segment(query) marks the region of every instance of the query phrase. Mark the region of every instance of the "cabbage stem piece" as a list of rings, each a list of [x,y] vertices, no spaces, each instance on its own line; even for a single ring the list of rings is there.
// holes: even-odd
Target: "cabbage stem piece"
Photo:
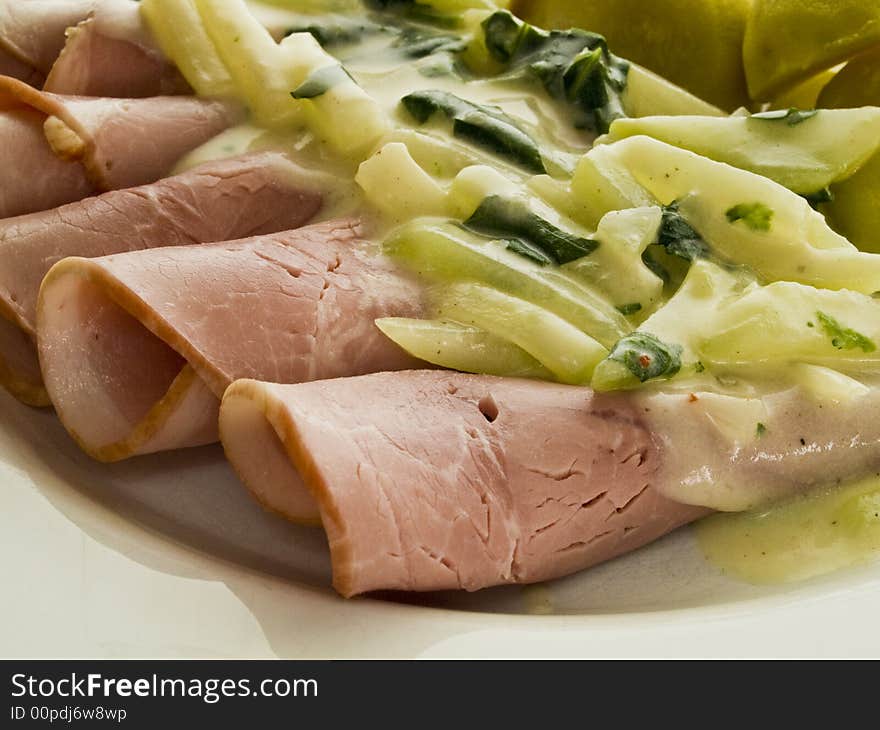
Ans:
[[[194,0],[141,0],[140,11],[164,54],[173,61],[192,88],[201,96],[231,97],[235,95],[235,85],[224,63],[218,54],[212,41],[202,23],[199,11]]]
[[[695,154],[647,137],[632,137],[608,146],[606,151],[629,170],[633,177],[664,206],[678,201],[679,212],[710,246],[714,254],[730,262],[748,267],[766,282],[791,281],[828,289],[850,289],[870,295],[880,290],[880,256],[860,252],[849,242],[830,228],[823,216],[812,209],[805,199],[769,179]],[[748,214],[750,210],[761,211],[758,217]]]
[[[701,359],[700,348],[706,337],[713,331],[715,313],[755,287],[754,282],[741,275],[729,272],[706,260],[698,260],[693,263],[681,287],[667,303],[640,325],[636,333],[645,337],[632,343],[621,353],[619,342],[612,351],[612,356],[597,366],[591,387],[600,391],[634,388],[647,381],[657,379],[668,379],[676,376],[693,378],[706,371],[706,365]],[[625,361],[623,355],[634,351],[634,347],[652,348],[657,352],[649,357],[642,370]],[[669,363],[659,373],[655,369],[657,358],[665,358]]]
[[[800,123],[791,123],[794,118],[789,112],[776,116],[736,116],[724,118],[688,116],[662,116],[617,120],[612,124],[608,139],[614,141],[638,135],[645,135],[664,142],[769,178],[800,194],[812,194],[853,175],[880,149],[880,107],[866,107],[861,109],[823,110],[801,119]]]
[[[479,284],[460,283],[446,287],[435,295],[435,311],[439,317],[478,327],[519,347],[540,362],[562,382],[572,384],[588,384],[595,366],[609,353],[601,344],[558,316],[539,306]]]
[[[555,380],[554,375],[524,350],[508,341],[479,328],[441,320],[423,320],[399,318],[378,319],[376,324],[383,333],[413,356],[432,364],[452,370],[505,377],[517,377]]]
[[[385,251],[412,271],[436,282],[475,281],[534,303],[555,314],[606,346],[611,346],[633,328],[626,318],[595,290],[556,267],[543,267],[527,258],[508,250],[506,242],[487,239],[445,222],[422,219],[403,227],[385,245]]]
[[[749,292],[740,299],[721,309],[714,318],[713,331],[700,346],[700,356],[706,363],[727,369],[778,369],[798,362],[824,366],[847,372],[874,370],[880,362],[880,301],[851,291],[827,291],[788,282],[778,282]]]

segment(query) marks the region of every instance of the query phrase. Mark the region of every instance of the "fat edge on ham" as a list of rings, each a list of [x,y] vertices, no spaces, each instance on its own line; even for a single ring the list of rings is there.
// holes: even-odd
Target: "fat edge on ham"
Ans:
[[[0,76],[0,136],[7,151],[7,163],[0,171],[0,219],[53,208],[97,193],[147,184],[165,176],[180,158],[240,120],[243,112],[237,105],[220,101],[178,96],[130,100],[102,98],[66,97],[38,91],[15,79]]]
[[[66,43],[52,66],[43,87],[45,91],[68,95],[133,98],[182,94],[191,94],[192,90],[174,65],[164,56],[141,17],[139,4],[130,0],[96,0],[95,8],[89,16],[68,30]]]
[[[285,233],[220,244],[156,249],[92,259],[68,258],[53,267],[43,283],[37,309],[37,346],[47,393],[63,423],[84,450],[99,460],[114,461],[145,453],[216,442],[219,400],[234,379],[253,378],[292,383],[414,367],[418,363],[381,334],[373,321],[382,316],[417,316],[422,313],[421,292],[416,283],[362,241],[355,223],[335,221]]]
[[[42,382],[35,344],[36,308],[39,289],[45,275],[57,261],[74,256],[90,258],[128,251],[222,241],[298,228],[312,219],[322,207],[322,193],[306,181],[307,174],[281,154],[263,153],[209,163],[191,171],[146,186],[110,192],[55,209],[0,221],[0,383],[27,404],[42,406],[50,404]]]
[[[65,44],[67,29],[86,19],[95,9],[100,0],[0,0],[0,72],[9,75],[36,86],[41,86]],[[127,0],[116,0],[118,4],[127,3]]]
[[[328,534],[336,588],[345,597],[376,590],[424,591],[450,589],[476,590],[496,585],[538,582],[569,574],[637,548],[706,513],[705,509],[670,502],[657,491],[654,481],[664,455],[637,407],[625,396],[600,396],[585,388],[437,371],[414,371],[287,386],[244,381],[234,384],[226,393],[220,415],[220,433],[229,460],[250,490],[262,504],[296,522],[321,523]]]

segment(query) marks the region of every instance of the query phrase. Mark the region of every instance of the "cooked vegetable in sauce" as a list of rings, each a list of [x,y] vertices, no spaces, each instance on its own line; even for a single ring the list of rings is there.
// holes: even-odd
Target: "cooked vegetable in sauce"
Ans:
[[[281,201],[249,221],[235,220],[235,206],[207,205],[220,231],[267,233],[213,252],[169,248],[170,267],[142,251],[126,260],[152,282],[141,291],[117,258],[67,253],[41,286],[31,281],[25,316],[16,289],[7,303],[29,365],[26,398],[55,406],[71,424],[81,387],[124,382],[102,370],[71,384],[63,371],[65,346],[95,369],[124,351],[83,356],[96,346],[65,318],[86,316],[105,288],[107,312],[118,306],[148,331],[137,343],[161,360],[143,404],[115,408],[91,444],[81,425],[67,425],[92,455],[108,460],[216,437],[217,409],[228,453],[264,502],[297,521],[316,523],[331,504],[335,546],[352,539],[339,515],[355,480],[375,503],[426,498],[425,525],[456,523],[467,507],[472,536],[429,546],[395,522],[398,535],[354,562],[388,561],[378,576],[343,569],[346,595],[376,588],[475,588],[561,575],[638,546],[711,511],[750,511],[839,481],[858,484],[819,505],[858,524],[858,546],[876,542],[867,515],[877,496],[862,481],[880,461],[880,429],[871,411],[880,399],[880,259],[876,204],[880,192],[880,111],[875,72],[856,53],[876,54],[872,15],[858,0],[846,5],[866,18],[865,29],[846,28],[848,16],[802,21],[820,36],[837,28],[837,49],[783,48],[777,66],[766,66],[767,21],[796,15],[792,3],[725,1],[712,18],[730,20],[706,64],[724,81],[709,103],[623,57],[599,28],[545,28],[518,16],[557,18],[561,4],[486,0],[275,0],[270,29],[264,4],[235,0],[142,0],[136,16],[155,45],[148,55],[194,97],[174,100],[197,115],[204,136],[177,152],[174,181],[208,197],[204,169],[252,176],[236,188]],[[16,103],[34,104],[40,155],[82,161],[84,179],[73,179],[71,198],[156,182],[157,176],[111,184],[115,161],[69,101],[4,81]],[[242,328],[255,359],[194,339],[232,326],[218,314],[241,307],[245,299],[258,318]],[[309,462],[304,481],[287,473],[331,440],[338,452],[360,455],[328,475]],[[605,2],[572,10],[638,51]],[[282,443],[258,465],[247,445],[262,414]],[[802,524],[806,502],[795,502],[774,517],[744,516],[744,525]],[[699,69],[682,69],[674,51],[667,60],[671,73],[693,88],[706,88]],[[380,454],[404,474],[386,491],[373,455]],[[173,234],[183,241],[215,240],[190,220]],[[84,207],[60,216],[102,222],[107,214]],[[210,295],[179,303],[196,280]],[[300,410],[299,395],[337,427]],[[351,377],[353,398],[332,380]],[[474,494],[457,495],[462,484],[481,486]],[[376,423],[362,424],[378,401]],[[222,165],[243,159],[244,173]],[[152,188],[132,197],[153,201]],[[423,575],[406,561],[430,565]]]

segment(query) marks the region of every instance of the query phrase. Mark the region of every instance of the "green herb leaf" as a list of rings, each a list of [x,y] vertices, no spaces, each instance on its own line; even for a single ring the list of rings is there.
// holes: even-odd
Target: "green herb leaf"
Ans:
[[[402,98],[402,104],[409,114],[420,124],[424,124],[437,113],[441,113],[453,122],[453,135],[502,157],[534,174],[546,173],[540,149],[535,141],[512,120],[498,108],[475,104],[445,91],[426,90],[412,93]]]
[[[484,200],[474,213],[464,224],[465,228],[481,235],[508,241],[508,249],[537,261],[543,265],[568,263],[589,255],[599,247],[598,242],[580,237],[562,230],[534,213],[524,204],[497,196],[490,196]]]
[[[768,232],[771,228],[772,222],[774,215],[774,210],[761,203],[743,203],[733,207],[726,212],[726,217],[731,224],[741,221],[749,228],[755,231]]]
[[[403,30],[399,38],[391,45],[401,50],[405,57],[419,59],[441,53],[458,53],[464,50],[467,46],[466,40],[460,36],[449,34],[439,34],[426,29],[418,28],[408,28]]]
[[[786,110],[777,110],[759,113],[751,115],[751,119],[770,121],[783,122],[792,127],[796,126],[814,117],[818,114],[818,110],[809,110],[803,111],[796,108],[791,108]]]
[[[819,206],[823,204],[833,202],[835,199],[835,195],[829,186],[823,189],[814,193],[802,196],[809,204],[814,209],[818,209]]]
[[[871,353],[877,350],[876,344],[870,339],[864,335],[839,323],[834,317],[822,312],[817,312],[817,317],[824,331],[831,339],[832,345],[839,350],[847,350],[860,349],[866,353]]]
[[[615,307],[619,312],[625,316],[630,316],[639,312],[643,308],[641,303],[631,303]]]
[[[394,29],[387,26],[372,22],[364,18],[355,18],[339,15],[328,15],[330,16],[316,18],[313,22],[300,26],[294,26],[286,29],[285,36],[297,33],[306,32],[314,36],[321,46],[325,48],[341,45],[361,42],[364,38],[382,33],[390,32]]]
[[[698,232],[693,229],[680,213],[676,204],[673,204],[664,208],[661,225],[658,236],[658,243],[666,249],[667,253],[688,261],[703,258],[708,258],[711,252],[709,246],[702,238]]]
[[[756,429],[756,438],[760,438],[764,436],[768,430],[764,423],[758,422]]]
[[[520,239],[511,239],[506,241],[508,250],[530,259],[542,266],[552,265],[557,263],[554,259],[532,243],[528,241]]]
[[[507,79],[538,79],[552,98],[569,102],[576,111],[574,125],[579,128],[592,128],[604,134],[615,119],[625,116],[622,99],[627,83],[629,63],[611,54],[604,36],[576,29],[564,31],[544,31],[521,21],[507,11],[498,11],[487,18],[482,25],[486,46],[493,58],[507,67]]]
[[[337,64],[319,69],[311,74],[306,81],[290,94],[294,99],[312,99],[321,96],[332,88],[343,83],[353,82],[352,78],[341,65]]]
[[[617,343],[609,356],[610,360],[621,363],[641,382],[663,377],[672,377],[681,370],[681,356],[683,349],[680,345],[668,345],[649,333],[635,332],[622,339]]]

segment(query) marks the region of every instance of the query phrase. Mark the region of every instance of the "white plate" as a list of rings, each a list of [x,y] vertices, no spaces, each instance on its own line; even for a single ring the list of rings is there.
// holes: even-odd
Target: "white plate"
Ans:
[[[724,578],[704,562],[687,529],[627,558],[544,587],[402,598],[342,600],[329,589],[329,563],[322,532],[292,526],[262,511],[244,493],[216,447],[159,456],[110,467],[94,464],[74,447],[51,413],[29,410],[4,394],[0,396],[0,657],[545,657],[720,656],[879,656],[880,638],[874,627],[880,607],[880,564],[793,586],[761,589]],[[534,615],[551,608],[556,615]]]

